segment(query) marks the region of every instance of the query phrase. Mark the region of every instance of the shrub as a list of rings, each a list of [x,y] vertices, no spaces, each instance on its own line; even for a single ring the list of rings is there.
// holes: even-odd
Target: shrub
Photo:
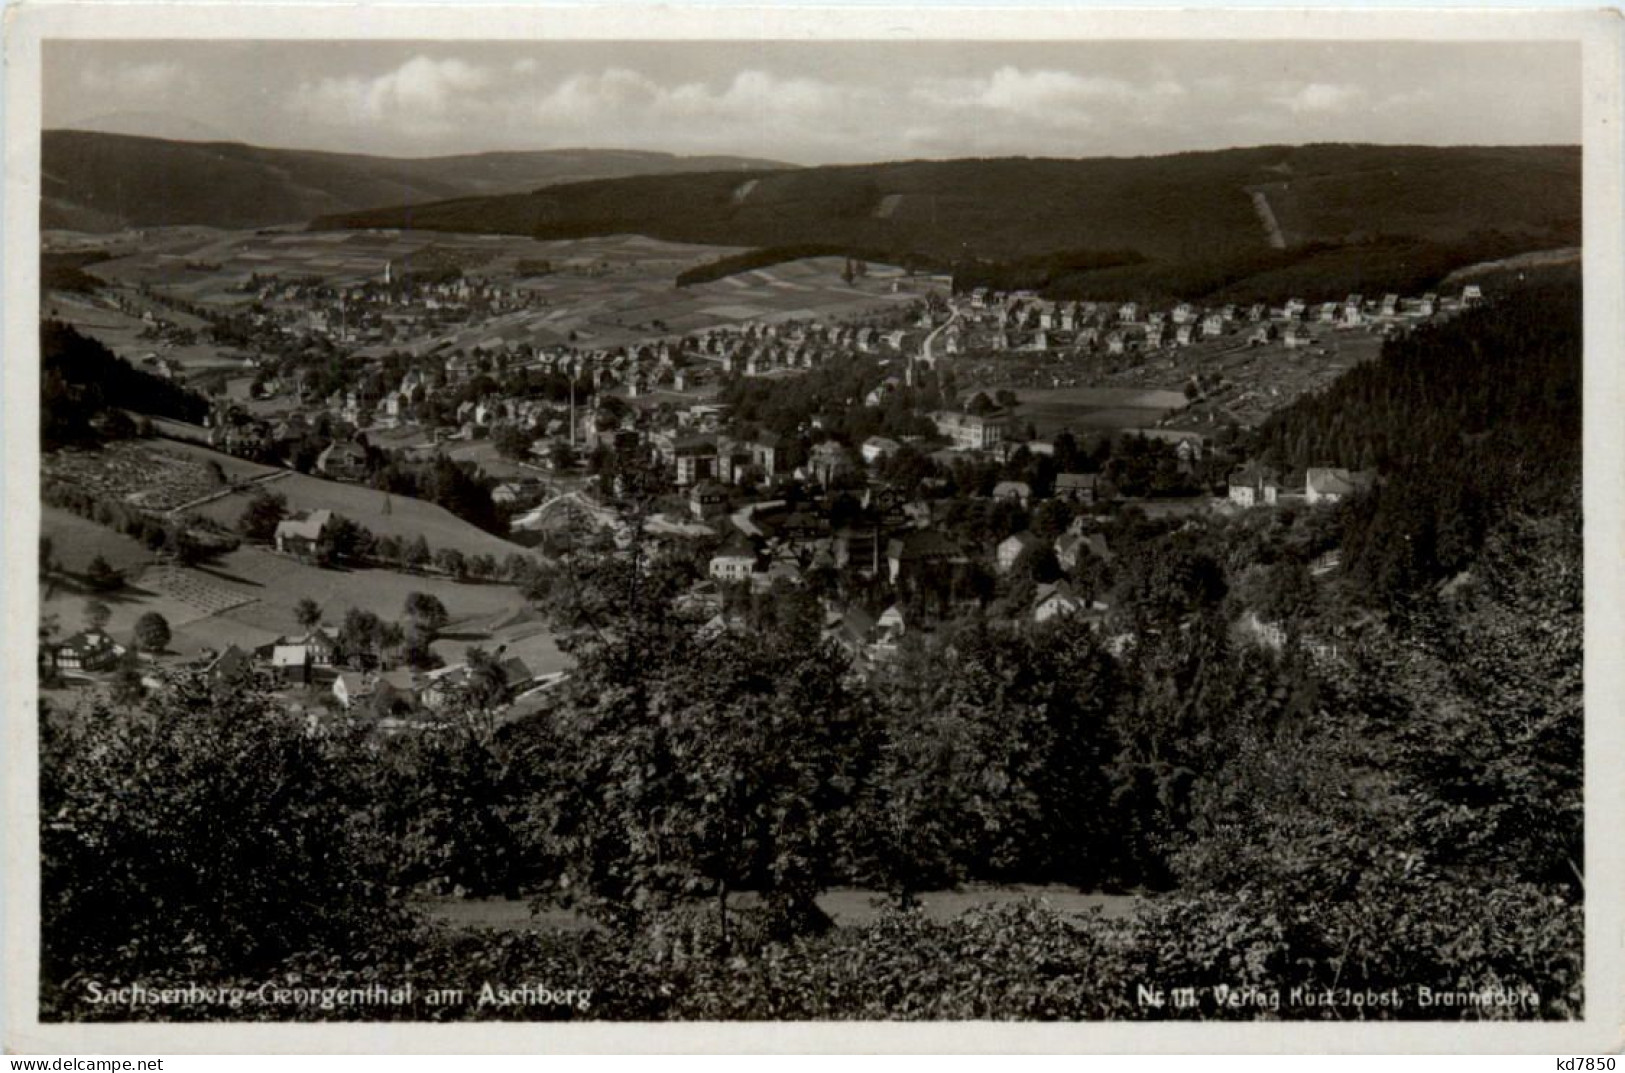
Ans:
[[[401,921],[389,884],[388,847],[377,835],[358,769],[365,761],[358,736],[347,728],[312,734],[253,684],[211,685],[200,675],[176,682],[137,712],[101,711],[71,727],[51,718],[43,720],[41,762],[42,972],[46,980],[63,980],[76,973],[247,972],[271,967],[298,951],[358,951]]]

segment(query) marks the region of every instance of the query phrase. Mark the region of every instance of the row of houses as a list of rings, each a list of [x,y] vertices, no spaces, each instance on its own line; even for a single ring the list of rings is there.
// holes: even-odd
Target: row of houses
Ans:
[[[444,711],[469,686],[471,672],[467,663],[426,671],[404,668],[352,669],[339,665],[340,648],[338,631],[331,626],[317,626],[296,637],[283,636],[247,651],[232,644],[204,664],[205,673],[224,681],[233,681],[242,673],[265,671],[283,686],[326,687],[343,711],[365,704],[377,710],[413,709],[432,713]],[[507,696],[516,697],[539,682],[522,659],[498,655],[497,667]]]
[[[1274,471],[1253,462],[1231,474],[1228,484],[1228,500],[1239,507],[1246,508],[1285,505],[1300,501],[1309,505],[1335,504],[1369,488],[1375,482],[1375,474],[1369,471],[1357,471],[1332,467],[1311,467],[1304,472],[1301,484],[1284,479]],[[1301,492],[1293,491],[1294,486],[1301,487]]]
[[[1144,349],[1181,347],[1246,331],[1249,345],[1264,345],[1279,340],[1289,347],[1305,347],[1315,342],[1310,326],[1341,329],[1393,326],[1476,305],[1485,299],[1480,285],[1467,284],[1457,296],[1442,297],[1433,291],[1413,298],[1391,292],[1373,300],[1354,292],[1343,299],[1312,304],[1294,296],[1281,305],[1230,303],[1206,307],[1183,301],[1169,308],[1147,308],[1136,302],[1049,302],[1027,293],[1007,295],[978,290],[956,301],[957,320],[943,335],[943,348],[949,356],[973,350],[1044,350],[1067,345],[1123,354]]]
[[[708,562],[708,576],[718,583],[749,584],[754,591],[768,591],[779,581],[799,583],[805,570],[853,568],[897,585],[928,570],[969,566],[977,557],[932,523],[928,505],[922,510],[901,509],[875,515],[874,520],[834,529],[822,516],[805,510],[789,510],[772,522],[759,511],[748,511],[728,525],[724,542]],[[1089,555],[1109,564],[1113,557],[1102,534],[1087,531],[1080,520],[1053,542],[1055,556],[1062,569],[1073,574]],[[1024,554],[1043,546],[1046,542],[1027,530],[1003,539],[992,550],[992,564],[999,574],[1008,574]]]

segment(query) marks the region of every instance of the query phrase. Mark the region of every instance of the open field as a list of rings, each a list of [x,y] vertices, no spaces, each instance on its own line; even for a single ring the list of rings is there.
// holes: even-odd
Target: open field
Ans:
[[[330,622],[337,622],[350,607],[368,609],[389,621],[401,620],[407,594],[420,591],[437,597],[447,609],[451,622],[433,649],[449,662],[457,662],[472,644],[492,649],[507,644],[507,654],[524,659],[537,674],[562,669],[568,662],[558,651],[549,632],[524,609],[522,596],[510,585],[491,583],[460,583],[443,577],[412,575],[381,569],[331,570],[304,564],[261,547],[245,547],[223,559],[219,574],[229,575],[258,595],[255,601],[224,613],[221,617],[241,625],[275,634],[296,632],[294,606],[306,595],[319,603]]]
[[[1069,427],[1075,431],[1164,427],[1208,433],[1233,423],[1246,429],[1307,392],[1323,389],[1352,367],[1379,355],[1383,341],[1379,332],[1312,325],[1314,344],[1293,350],[1278,341],[1251,347],[1240,332],[1186,347],[1161,349],[1138,357],[1070,356],[1061,353],[1008,355],[999,360],[959,359],[954,367],[981,390],[1013,389],[1021,403],[1014,412],[1018,422],[1031,421],[1043,437]],[[1222,387],[1190,403],[1182,389],[1197,376],[1224,380]]]
[[[52,540],[54,558],[67,573],[82,574],[94,558],[101,555],[114,569],[127,570],[142,566],[153,560],[153,555],[136,540],[63,509],[41,504],[41,535]]]
[[[97,449],[73,448],[50,452],[42,458],[41,478],[44,482],[96,493],[109,501],[123,501],[156,511],[169,511],[220,492],[234,484],[279,472],[273,469],[217,453],[199,446],[166,439],[115,441]]]
[[[1015,419],[1021,423],[1032,421],[1041,437],[1048,437],[1068,427],[1076,431],[1124,429],[1153,426],[1171,410],[1182,409],[1188,402],[1181,392],[1154,389],[1099,387],[1069,387],[1054,389],[1022,389],[1016,392],[1020,403],[1015,412]]]
[[[472,644],[492,649],[506,645],[506,655],[522,658],[538,674],[564,669],[569,664],[543,623],[524,607],[522,597],[509,585],[461,583],[437,576],[416,576],[380,569],[332,570],[305,564],[258,546],[245,546],[197,568],[142,564],[150,559],[133,548],[113,563],[133,567],[126,589],[97,597],[113,611],[108,630],[125,641],[139,616],[155,610],[169,621],[175,636],[170,649],[183,657],[234,644],[247,648],[299,630],[293,607],[305,596],[316,600],[333,623],[351,607],[369,610],[392,622],[402,618],[406,595],[416,591],[435,595],[446,607],[452,621],[433,649],[448,662],[458,662]],[[88,592],[70,577],[42,592],[41,614],[57,614],[65,633],[79,629]],[[73,537],[92,549],[105,549],[123,539],[104,529],[107,539],[73,525],[81,519],[47,508],[46,531],[58,537],[59,556],[69,563],[90,556],[61,547]]]
[[[950,921],[975,908],[993,908],[1034,898],[1063,915],[1082,915],[1097,911],[1114,920],[1128,915],[1141,900],[1139,895],[1084,893],[1068,887],[1019,885],[994,887],[972,885],[960,890],[930,892],[920,895],[922,914],[935,921]],[[429,899],[418,904],[431,918],[458,927],[519,931],[527,930],[580,931],[594,929],[594,923],[576,911],[549,909],[533,914],[526,899]],[[887,911],[878,892],[852,889],[833,889],[819,898],[817,903],[839,925],[853,926],[874,922]],[[749,894],[738,897],[736,905],[749,905]]]
[[[230,482],[254,480],[285,471],[278,468],[220,452],[197,443],[166,438],[139,441],[173,456],[189,458],[202,463],[217,463]],[[171,428],[207,435],[207,430],[198,426],[189,426],[184,423],[161,418],[151,418],[156,430],[162,433]]]
[[[248,647],[298,629],[292,608],[305,595],[317,600],[335,621],[349,606],[371,610],[390,620],[400,619],[407,592],[424,591],[439,597],[452,617],[452,625],[435,649],[449,661],[459,660],[468,645],[501,646],[542,674],[567,665],[547,629],[524,610],[522,597],[509,585],[461,583],[439,576],[413,576],[382,569],[332,570],[305,564],[258,546],[245,546],[194,569],[160,564],[137,542],[61,509],[44,507],[41,532],[52,537],[54,555],[66,571],[42,591],[42,614],[56,614],[66,632],[78,629],[89,592],[77,578],[98,553],[127,574],[126,589],[100,597],[113,611],[109,629],[125,638],[139,615],[152,610],[166,616],[174,632],[173,651],[187,655],[233,643]],[[292,509],[332,509],[381,533],[405,537],[423,535],[432,548],[456,547],[466,555],[489,554],[501,559],[524,549],[486,533],[430,503],[262,466],[191,444],[157,440],[120,443],[98,452],[59,452],[47,458],[47,470],[82,486],[102,487],[114,499],[140,497],[168,507],[205,495],[226,493],[190,509],[232,527],[252,492],[231,490],[231,483],[271,475],[270,487],[287,497]],[[228,484],[209,477],[210,462],[220,464]]]
[[[78,294],[50,292],[42,295],[41,312],[43,318],[63,321],[72,325],[83,334],[99,341],[116,355],[137,366],[150,354],[174,360],[191,376],[208,373],[222,376],[242,372],[244,355],[239,351],[204,342],[183,346],[141,336],[148,326],[137,316],[112,307],[106,299]],[[131,291],[126,291],[126,297],[150,307],[156,315],[191,328],[201,326],[199,320],[155,303],[144,302]]]
[[[255,274],[288,280],[316,277],[339,287],[379,279],[388,263],[396,273],[409,272],[414,258],[456,261],[469,279],[510,285],[529,296],[533,305],[374,347],[362,353],[397,349],[420,353],[443,346],[550,345],[571,342],[593,347],[614,347],[639,340],[753,321],[856,317],[912,301],[930,284],[886,265],[870,265],[868,275],[849,284],[841,279],[843,259],[826,257],[790,262],[687,288],[674,285],[679,272],[741,251],[736,248],[665,242],[629,234],[545,242],[523,237],[404,231],[232,232],[187,228],[174,233],[156,232],[151,243],[133,251],[112,246],[121,256],[92,265],[94,275],[131,296],[145,284],[178,299],[223,308],[248,304],[249,296],[238,289]],[[190,371],[241,369],[241,355],[210,346],[159,349],[154,341],[138,340],[143,322],[81,295],[49,294],[43,299],[48,315],[63,318],[128,358],[156,351],[177,359]],[[552,270],[544,275],[521,274],[525,262],[546,262]],[[175,313],[158,308],[154,311],[175,320]]]
[[[1174,375],[1187,377],[1195,373],[1220,374],[1229,384],[1186,409],[1171,425],[1179,427],[1223,426],[1232,423],[1244,428],[1256,426],[1270,414],[1304,394],[1326,388],[1353,366],[1378,357],[1383,342],[1380,335],[1362,330],[1338,331],[1327,328],[1316,331],[1316,345],[1292,351],[1278,342],[1256,347],[1233,347],[1209,356],[1198,364],[1176,363]]]
[[[433,551],[451,546],[467,555],[488,554],[502,558],[523,548],[483,531],[434,504],[361,486],[330,481],[304,474],[292,473],[269,486],[272,491],[286,497],[290,511],[331,510],[363,525],[376,534],[410,539],[422,535]],[[241,492],[221,497],[199,508],[197,513],[234,527],[253,492]]]
[[[1031,420],[1038,430],[1038,436],[1053,436],[1062,429],[1077,431],[1108,431],[1115,429],[1151,428],[1171,410],[1181,410],[1186,402],[1184,393],[1153,389],[1132,389],[1128,387],[1058,387],[1058,389],[1020,389],[1015,393],[1021,404],[1016,407],[1016,422],[1024,424]]]

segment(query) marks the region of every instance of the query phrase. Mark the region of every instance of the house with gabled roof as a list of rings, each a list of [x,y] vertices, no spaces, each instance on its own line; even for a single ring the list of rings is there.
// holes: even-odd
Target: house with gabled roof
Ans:
[[[303,560],[314,560],[333,518],[333,511],[322,509],[285,519],[278,523],[273,538],[275,549],[280,553],[292,555]]]
[[[1373,479],[1369,473],[1329,467],[1311,467],[1306,471],[1305,498],[1310,505],[1339,502],[1369,487]]]
[[[824,637],[833,642],[853,656],[861,656],[874,641],[877,629],[876,620],[860,607],[851,607],[840,613],[832,614],[827,618],[824,630]]]
[[[1042,542],[1038,537],[1029,531],[1024,531],[1007,537],[998,544],[995,550],[995,562],[999,573],[1009,573],[1024,553],[1041,546]]]
[[[1073,527],[1058,537],[1055,542],[1055,550],[1058,564],[1069,573],[1075,572],[1085,555],[1091,555],[1104,562],[1110,562],[1113,556],[1103,533],[1084,533]]]
[[[1069,582],[1064,580],[1051,584],[1043,584],[1038,587],[1032,610],[1033,621],[1042,624],[1056,618],[1080,614],[1088,610],[1089,604],[1076,593]]]
[[[744,534],[735,531],[723,544],[708,563],[708,576],[717,581],[732,583],[748,582],[756,566],[758,555],[755,546]]]
[[[469,684],[471,672],[467,664],[459,664],[432,672],[424,679],[417,698],[422,705],[432,711],[438,711],[455,700],[458,692]],[[502,683],[510,698],[535,680],[535,675],[524,661],[516,657],[498,658],[497,667],[502,677]]]
[[[997,500],[1014,501],[1025,507],[1030,501],[1032,494],[1031,486],[1027,482],[1021,481],[1007,480],[998,482],[993,489],[993,498]]]
[[[1230,501],[1243,508],[1275,505],[1280,491],[1280,483],[1273,471],[1256,463],[1250,463],[1231,473],[1228,483],[1228,497]]]
[[[960,564],[968,561],[962,549],[942,532],[931,527],[912,531],[888,542],[887,555],[890,581],[895,584],[902,578],[929,564]]]
[[[714,481],[707,479],[697,483],[690,489],[689,498],[691,512],[695,518],[702,521],[708,518],[726,512],[729,500],[728,491],[724,486]]]
[[[56,667],[60,670],[74,670],[88,672],[104,671],[114,667],[126,649],[103,630],[87,630],[73,635],[58,644],[55,650]]]
[[[1076,503],[1093,503],[1097,494],[1099,475],[1092,473],[1062,473],[1057,475],[1054,490],[1054,497]]]

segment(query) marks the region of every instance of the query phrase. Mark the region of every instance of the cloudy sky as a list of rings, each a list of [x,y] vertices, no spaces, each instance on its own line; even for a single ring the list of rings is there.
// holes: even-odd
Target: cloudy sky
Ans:
[[[1581,139],[1578,49],[1564,43],[1272,42],[857,43],[577,42],[78,42],[48,42],[44,67],[44,125],[340,151],[419,156],[491,150],[591,147],[739,154],[805,164],[988,155],[1057,156],[1142,155],[1246,145],[1332,141],[1432,144],[1577,144]]]

